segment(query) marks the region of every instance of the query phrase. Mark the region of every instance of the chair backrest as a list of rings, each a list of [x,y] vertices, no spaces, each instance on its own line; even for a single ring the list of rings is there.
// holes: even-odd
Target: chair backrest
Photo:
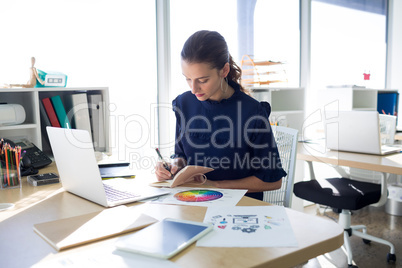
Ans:
[[[293,189],[295,170],[297,148],[298,136],[298,130],[290,128],[279,126],[272,126],[272,128],[279,153],[283,169],[286,171],[287,175],[282,180],[282,185],[280,189],[271,191],[264,191],[264,195],[263,200],[272,204],[288,207],[290,207],[293,193]]]

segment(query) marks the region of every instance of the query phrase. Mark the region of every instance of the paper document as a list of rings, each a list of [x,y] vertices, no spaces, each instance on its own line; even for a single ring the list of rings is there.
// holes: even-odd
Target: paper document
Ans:
[[[202,206],[234,206],[237,204],[247,191],[248,190],[221,189],[216,189],[188,187],[178,187],[174,188],[165,188],[172,193],[149,200],[154,203],[171,204],[181,205]]]
[[[297,247],[298,244],[284,207],[276,206],[239,206],[235,207],[208,207],[204,220],[205,223],[212,223],[214,226],[214,230],[199,240],[196,245],[204,247]]]

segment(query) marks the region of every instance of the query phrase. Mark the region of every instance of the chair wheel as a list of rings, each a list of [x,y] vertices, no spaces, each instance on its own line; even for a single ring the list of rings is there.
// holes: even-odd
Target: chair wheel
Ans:
[[[390,262],[394,262],[395,264],[396,260],[396,255],[394,254],[388,253],[387,256],[387,262],[389,263]]]
[[[348,268],[358,268],[358,266],[352,264],[348,264]]]
[[[363,239],[362,239],[365,244],[370,244],[371,242],[371,240]]]

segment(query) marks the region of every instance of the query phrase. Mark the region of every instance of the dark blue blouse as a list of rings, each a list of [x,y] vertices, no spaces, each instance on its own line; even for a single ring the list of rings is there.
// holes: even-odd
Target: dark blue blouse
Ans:
[[[268,118],[271,110],[270,105],[266,102],[260,102],[241,91],[238,83],[230,82],[235,91],[231,97],[218,102],[209,100],[200,101],[189,91],[178,96],[173,102],[173,107],[176,117],[176,133],[175,156],[185,158],[188,165],[201,165],[211,167],[215,170],[206,174],[208,180],[234,180],[244,178],[253,175],[266,182],[274,182],[279,180],[287,174],[282,168],[276,145]]]

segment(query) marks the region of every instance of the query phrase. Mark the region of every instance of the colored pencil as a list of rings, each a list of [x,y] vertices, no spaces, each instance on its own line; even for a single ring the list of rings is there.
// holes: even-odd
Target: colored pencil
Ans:
[[[4,147],[6,147],[5,150],[5,154],[4,152],[6,163],[6,172],[7,176],[8,186],[10,186],[10,183],[9,170],[8,154],[7,146]]]
[[[1,158],[0,156],[0,174],[1,184],[1,188],[4,188],[5,181],[4,180],[3,168]]]

